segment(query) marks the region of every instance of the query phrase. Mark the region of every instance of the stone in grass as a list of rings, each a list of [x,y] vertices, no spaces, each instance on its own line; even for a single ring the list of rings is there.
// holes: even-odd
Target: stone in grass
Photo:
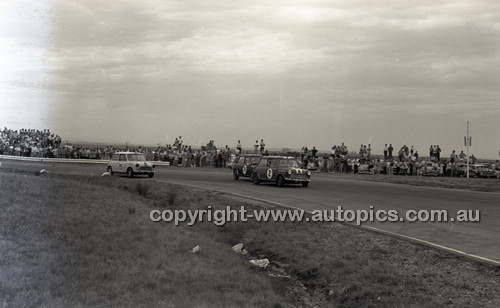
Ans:
[[[191,249],[193,250],[188,251],[194,253],[198,253],[201,249],[199,245],[196,246]]]
[[[34,173],[36,174],[34,175],[39,176],[47,173],[47,170],[45,169],[43,169]]]
[[[245,255],[248,253],[243,247],[243,245],[244,244],[240,243],[235,245],[231,249],[237,253]]]
[[[266,268],[270,263],[268,259],[266,257],[265,259],[251,260],[249,262],[254,265],[262,268]]]

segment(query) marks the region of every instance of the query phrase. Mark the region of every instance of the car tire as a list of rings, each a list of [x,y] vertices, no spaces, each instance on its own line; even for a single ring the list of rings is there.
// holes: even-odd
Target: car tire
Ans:
[[[154,175],[154,173],[151,173],[147,175],[149,176],[147,177],[152,178]]]
[[[260,184],[260,180],[258,174],[255,172],[254,172],[251,177],[252,178],[252,182],[257,185]]]
[[[276,183],[278,187],[283,187],[285,185],[285,181],[282,175],[279,175],[277,178]]]
[[[133,168],[128,168],[127,171],[127,177],[132,178],[134,177],[134,173],[132,169]]]
[[[111,167],[110,166],[107,168],[107,172],[110,173],[111,176],[115,175],[114,174]]]
[[[239,174],[237,169],[233,169],[233,178],[234,180],[238,180],[239,178]]]
[[[310,182],[302,182],[302,186],[304,187],[308,187],[309,183]]]

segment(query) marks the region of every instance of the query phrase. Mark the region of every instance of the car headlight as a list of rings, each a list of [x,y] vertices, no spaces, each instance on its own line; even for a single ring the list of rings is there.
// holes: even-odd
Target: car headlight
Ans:
[[[290,168],[287,172],[288,175],[291,175],[292,174],[292,170]]]
[[[157,167],[153,164],[152,167],[153,168]]]
[[[308,170],[307,172],[307,176],[311,176],[311,171]]]
[[[137,162],[135,166],[138,168],[140,166]]]

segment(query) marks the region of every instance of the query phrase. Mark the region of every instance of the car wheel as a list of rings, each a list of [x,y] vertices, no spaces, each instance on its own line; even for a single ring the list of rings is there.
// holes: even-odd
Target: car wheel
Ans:
[[[252,174],[252,182],[257,185],[260,184],[260,180],[257,173],[256,172]]]
[[[107,168],[107,172],[110,173],[110,174],[112,177],[114,173],[113,172],[111,167],[110,166]]]
[[[277,178],[276,183],[278,187],[282,187],[286,184],[285,183],[284,179],[282,175],[279,175]]]
[[[302,182],[302,186],[304,187],[308,187],[309,183],[310,182]]]
[[[234,180],[238,180],[239,178],[239,174],[237,169],[233,169],[233,178]]]
[[[128,168],[127,171],[127,177],[132,178],[133,178],[134,174],[133,170],[131,169],[133,168]]]
[[[154,173],[149,173],[148,176],[150,178],[152,178],[154,175]]]

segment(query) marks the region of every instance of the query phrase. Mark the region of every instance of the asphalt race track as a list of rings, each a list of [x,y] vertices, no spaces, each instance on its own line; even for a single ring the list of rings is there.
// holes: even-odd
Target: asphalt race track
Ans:
[[[272,184],[255,185],[245,178],[234,181],[229,169],[184,168],[157,166],[155,178],[130,179],[133,181],[160,181],[200,187],[276,202],[287,206],[300,208],[308,211],[334,209],[341,205],[344,210],[370,210],[370,205],[375,210],[397,210],[403,215],[408,210],[447,210],[450,217],[455,217],[457,210],[480,210],[480,222],[382,222],[362,223],[365,227],[374,228],[425,241],[453,250],[491,260],[500,264],[500,193],[494,193],[412,186],[345,179],[330,177],[326,174],[313,174],[312,180],[308,188],[296,185],[280,188]],[[39,170],[43,168],[55,173],[93,175],[100,176],[105,170],[105,164],[56,163],[42,162],[22,162],[1,160],[2,168],[12,168],[28,170]]]

